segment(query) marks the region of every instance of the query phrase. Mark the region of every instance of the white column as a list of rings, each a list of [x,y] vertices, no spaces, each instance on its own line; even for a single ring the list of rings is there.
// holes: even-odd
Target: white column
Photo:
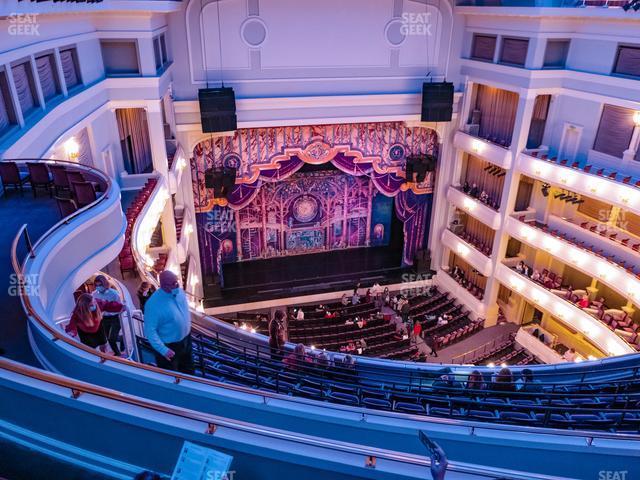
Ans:
[[[168,164],[165,140],[164,135],[164,130],[160,100],[148,102],[146,107],[147,121],[149,132],[149,137],[151,146],[153,166],[155,170],[168,180]]]
[[[511,145],[510,149],[515,157],[526,147],[535,101],[535,93],[526,91],[520,93]],[[503,230],[506,219],[514,210],[521,175],[512,168],[506,172],[500,210],[501,224]],[[487,279],[484,300],[487,310],[485,326],[495,325],[498,313],[497,296],[499,288],[499,282],[493,276]],[[502,230],[496,233],[491,257],[494,261],[494,268],[504,259],[509,238],[508,234]]]

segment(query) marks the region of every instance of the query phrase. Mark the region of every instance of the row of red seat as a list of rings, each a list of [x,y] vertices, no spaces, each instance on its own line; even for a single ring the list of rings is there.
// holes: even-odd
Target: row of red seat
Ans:
[[[566,241],[605,260],[617,266],[624,268],[629,274],[634,275],[640,280],[640,269],[636,273],[636,264],[627,265],[625,260],[618,259],[614,254],[606,254],[603,249],[598,249],[592,245],[587,246],[585,242],[561,232],[556,229],[551,229],[546,225],[539,225],[534,222],[527,222],[525,215],[521,215],[517,218],[522,222],[539,229],[553,236]]]
[[[144,186],[127,209],[126,213],[127,223],[125,234],[125,240],[123,248],[119,255],[119,259],[121,274],[124,278],[126,272],[136,273],[136,267],[133,255],[131,238],[133,227],[139,215],[150,196],[157,183],[157,179],[153,178],[147,181]]]
[[[581,168],[579,162],[575,160],[570,166],[567,158],[559,161],[557,157],[550,157],[546,154],[542,154],[538,155],[538,152],[531,152],[530,155],[534,157],[561,165],[576,169],[580,169],[586,173],[594,174],[598,176],[610,179],[623,184],[634,185],[640,189],[640,179],[633,183],[633,176],[619,176],[618,172],[614,171],[606,171],[603,167],[593,172],[594,166],[589,164],[588,164]]]
[[[610,231],[606,228],[601,228],[603,224],[586,221],[581,223],[580,222],[580,227],[584,229],[589,230],[590,232],[599,234],[599,235],[617,243],[623,246],[631,249],[636,252],[640,252],[640,242],[631,244],[631,238],[621,238],[620,231]]]

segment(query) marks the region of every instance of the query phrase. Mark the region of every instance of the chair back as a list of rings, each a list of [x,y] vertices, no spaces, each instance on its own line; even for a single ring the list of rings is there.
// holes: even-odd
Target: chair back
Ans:
[[[96,193],[93,184],[86,182],[71,182],[72,189],[78,208],[81,208],[88,205],[92,203],[96,200]]]
[[[54,186],[64,188],[69,188],[69,182],[66,169],[64,166],[58,165],[51,165],[49,168],[51,172],[53,178]]]
[[[3,183],[8,184],[13,184],[20,183],[20,176],[18,167],[15,162],[0,162],[0,177]]]
[[[68,217],[76,211],[75,205],[73,201],[69,199],[60,198],[56,197],[57,202],[62,218]]]
[[[86,180],[82,173],[76,170],[66,170],[66,174],[68,183],[70,185],[74,182],[78,182],[82,183],[87,181]]]
[[[32,162],[28,162],[27,165],[31,179],[31,183],[42,184],[49,184],[50,180],[48,166],[44,163]]]

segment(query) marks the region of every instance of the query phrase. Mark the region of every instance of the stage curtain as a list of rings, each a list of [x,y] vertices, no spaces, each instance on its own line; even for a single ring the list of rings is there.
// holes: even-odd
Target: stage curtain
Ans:
[[[415,256],[418,250],[424,248],[424,240],[429,220],[429,205],[432,199],[432,195],[416,195],[410,190],[399,192],[395,199],[395,210],[398,217],[404,224],[404,238],[403,261],[403,265],[413,265]]]
[[[36,105],[33,93],[32,84],[29,72],[29,64],[26,62],[12,67],[13,77],[17,93],[18,99],[22,112],[25,116],[34,109]]]
[[[69,89],[79,84],[80,80],[79,76],[77,72],[77,66],[75,49],[69,49],[60,51],[60,55],[61,65],[65,82],[67,89]]]
[[[476,103],[475,108],[481,112],[480,121],[479,135],[484,138],[494,137],[498,141],[504,141],[507,145],[511,144],[515,119],[518,105],[518,96],[516,93],[480,84],[477,87]]]
[[[623,154],[629,147],[634,127],[633,116],[634,110],[612,105],[605,104],[602,113],[593,148],[593,150],[617,157],[622,158]]]
[[[125,109],[116,109],[116,115],[120,140],[123,141],[130,135],[133,153],[132,164],[132,174],[146,173],[152,166],[152,155],[146,116],[146,111],[141,108],[127,108]]]
[[[53,55],[49,54],[40,57],[36,59],[36,63],[39,79],[45,101],[53,97],[59,92],[56,77],[54,71],[55,65],[53,59]]]

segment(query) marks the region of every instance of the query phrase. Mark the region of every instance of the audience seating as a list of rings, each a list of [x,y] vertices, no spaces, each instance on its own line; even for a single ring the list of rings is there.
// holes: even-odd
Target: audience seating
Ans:
[[[133,227],[137,218],[150,196],[157,183],[157,179],[153,178],[147,181],[132,203],[127,209],[126,213],[127,225],[125,233],[125,240],[123,248],[119,255],[119,259],[121,274],[124,278],[126,273],[136,273],[136,266],[131,245],[131,238]]]
[[[555,384],[539,383],[535,393],[512,388],[507,391],[497,390],[489,377],[485,379],[486,389],[472,390],[465,388],[466,378],[439,379],[435,374],[425,374],[419,382],[409,380],[408,374],[404,382],[379,376],[372,366],[347,368],[336,361],[324,366],[316,365],[311,357],[291,368],[271,358],[265,346],[263,353],[255,344],[250,349],[237,344],[237,340],[227,341],[221,334],[214,337],[198,332],[193,334],[194,346],[194,358],[199,376],[228,385],[240,386],[350,406],[415,415],[421,415],[486,422],[569,429],[613,431],[623,433],[640,433],[640,383],[631,368],[616,381],[567,384]],[[150,348],[145,339],[139,339],[141,350],[148,352]]]
[[[4,189],[4,193],[6,196],[7,188],[10,186],[16,190],[19,190],[22,196],[24,193],[24,185],[30,182],[30,177],[28,174],[20,172],[19,168],[15,162],[4,161],[0,163],[0,176]]]

